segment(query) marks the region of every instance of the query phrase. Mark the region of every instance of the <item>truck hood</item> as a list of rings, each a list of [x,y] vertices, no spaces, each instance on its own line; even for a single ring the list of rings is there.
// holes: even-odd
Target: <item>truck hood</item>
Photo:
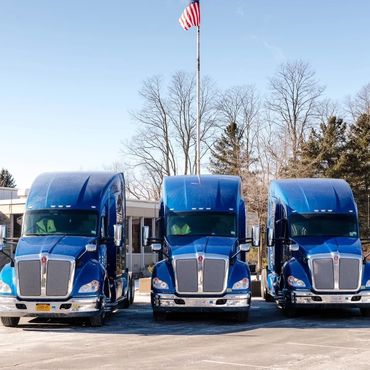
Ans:
[[[85,250],[85,245],[95,240],[90,237],[76,236],[52,235],[48,235],[46,236],[32,236],[22,237],[19,241],[16,250],[16,257],[28,255],[39,254],[45,253],[46,254],[52,254],[68,256],[76,258]]]
[[[210,254],[216,254],[223,255],[227,257],[231,257],[235,249],[235,245],[237,244],[237,239],[228,237],[204,236],[201,237],[197,236],[172,236],[167,238],[167,241],[171,248],[170,255],[175,256],[185,254],[205,253]]]
[[[332,252],[353,254],[361,256],[362,252],[361,244],[360,240],[356,238],[342,237],[295,237],[294,240],[301,248],[303,253],[307,255],[312,255],[326,253],[332,253]]]

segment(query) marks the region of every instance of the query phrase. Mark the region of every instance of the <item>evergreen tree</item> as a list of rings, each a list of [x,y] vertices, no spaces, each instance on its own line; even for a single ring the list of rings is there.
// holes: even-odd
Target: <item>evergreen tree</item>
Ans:
[[[237,175],[241,176],[244,147],[243,140],[243,136],[235,122],[231,122],[224,130],[220,138],[215,143],[213,148],[211,148],[210,164],[209,169],[214,174]]]
[[[0,187],[5,187],[14,188],[17,186],[13,177],[9,172],[9,171],[3,168],[2,169],[0,173]]]
[[[346,149],[341,157],[338,167],[344,178],[348,181],[351,186],[355,196],[359,212],[360,222],[362,233],[369,235],[370,231],[367,224],[368,214],[368,197],[370,193],[370,114],[362,114],[350,128]]]
[[[300,156],[299,176],[312,177],[341,177],[341,170],[339,167],[340,158],[346,146],[346,123],[342,120],[334,116],[329,119],[327,123],[321,123],[319,131],[312,129],[307,142],[302,145]]]

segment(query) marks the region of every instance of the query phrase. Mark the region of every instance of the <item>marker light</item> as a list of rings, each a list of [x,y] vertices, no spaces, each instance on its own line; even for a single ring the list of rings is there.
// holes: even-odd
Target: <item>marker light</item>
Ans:
[[[247,278],[242,278],[244,279],[240,280],[233,284],[232,289],[235,290],[248,289],[249,287],[249,279]]]
[[[95,280],[92,280],[92,281],[85,285],[81,286],[78,292],[81,293],[96,293],[99,289],[99,285],[100,287],[99,281]]]
[[[169,289],[169,287],[167,283],[159,279],[160,278],[155,277],[154,279],[153,277],[153,287],[157,289],[161,289],[164,290]]]
[[[306,285],[302,280],[298,279],[291,275],[290,275],[287,280],[289,285],[293,287],[305,287]]]
[[[10,286],[2,281],[0,281],[0,293],[11,293],[11,289]]]

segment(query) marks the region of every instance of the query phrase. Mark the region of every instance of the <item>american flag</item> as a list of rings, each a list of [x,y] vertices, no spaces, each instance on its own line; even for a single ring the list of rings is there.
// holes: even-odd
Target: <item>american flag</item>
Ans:
[[[199,26],[200,24],[200,9],[199,0],[191,0],[189,4],[184,10],[180,18],[179,19],[180,25],[185,29],[183,30],[187,30],[193,26]]]

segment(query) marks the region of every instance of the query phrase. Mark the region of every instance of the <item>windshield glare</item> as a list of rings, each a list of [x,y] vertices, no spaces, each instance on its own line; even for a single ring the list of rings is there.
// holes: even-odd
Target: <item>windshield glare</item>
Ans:
[[[196,235],[228,236],[235,237],[236,233],[236,222],[234,214],[220,213],[213,213],[209,212],[205,213],[174,213],[169,215],[167,219],[167,236]]]
[[[331,214],[294,214],[290,216],[290,231],[292,237],[301,236],[313,236],[354,237],[358,237],[357,224],[355,215]]]
[[[24,235],[44,235],[55,234],[89,236],[96,236],[97,232],[97,222],[98,218],[96,212],[71,210],[44,210],[42,211],[27,211],[24,220]]]

